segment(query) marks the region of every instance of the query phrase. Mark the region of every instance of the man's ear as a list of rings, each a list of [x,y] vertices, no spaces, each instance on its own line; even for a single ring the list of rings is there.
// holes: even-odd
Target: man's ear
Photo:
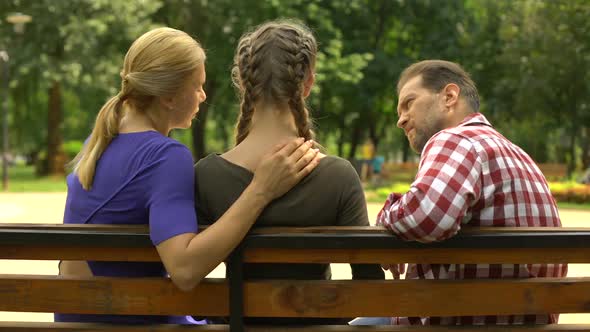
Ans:
[[[456,84],[454,83],[449,83],[443,88],[442,93],[442,94],[444,98],[444,105],[447,107],[452,107],[457,106],[457,105],[459,101],[461,88]]]
[[[304,82],[303,97],[306,98],[310,95],[313,85],[315,81],[315,73],[310,73]]]

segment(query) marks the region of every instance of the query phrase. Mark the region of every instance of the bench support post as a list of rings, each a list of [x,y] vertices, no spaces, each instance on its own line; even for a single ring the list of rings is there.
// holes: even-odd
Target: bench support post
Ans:
[[[227,268],[228,269],[227,273],[229,281],[229,298],[230,320],[230,332],[244,332],[244,310],[243,305],[244,301],[243,286],[243,281],[244,277],[243,272],[243,244],[239,244],[234,250],[230,256]]]

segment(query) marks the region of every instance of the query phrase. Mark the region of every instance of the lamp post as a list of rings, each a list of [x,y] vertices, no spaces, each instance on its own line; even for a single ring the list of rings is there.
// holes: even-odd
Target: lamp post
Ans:
[[[9,145],[8,138],[9,140],[8,129],[8,113],[9,111],[8,107],[9,101],[9,57],[8,52],[5,50],[0,52],[0,58],[3,62],[3,80],[5,84],[4,90],[5,90],[2,122],[2,135],[3,139],[2,152],[2,187],[5,192],[8,188],[8,153]],[[18,13],[7,15],[6,21],[13,24],[15,34],[22,34],[24,31],[25,24],[32,20],[31,16]]]

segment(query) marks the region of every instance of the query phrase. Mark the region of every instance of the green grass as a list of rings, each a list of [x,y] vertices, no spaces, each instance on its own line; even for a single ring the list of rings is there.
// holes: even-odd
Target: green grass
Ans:
[[[36,177],[33,166],[15,166],[9,168],[8,192],[63,192],[67,190],[65,179],[63,176],[49,177]]]
[[[581,210],[590,211],[590,202],[582,204],[572,203],[563,202],[563,203],[558,202],[558,204],[557,204],[559,209],[570,209]]]
[[[376,203],[382,203],[386,200],[390,193],[403,193],[409,190],[411,183],[407,182],[393,182],[386,185],[379,186],[375,186],[369,185],[365,187],[365,191],[367,202]]]

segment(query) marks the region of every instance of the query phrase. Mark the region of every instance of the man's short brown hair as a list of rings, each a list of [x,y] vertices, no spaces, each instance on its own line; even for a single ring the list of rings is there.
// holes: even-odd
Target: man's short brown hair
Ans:
[[[426,88],[434,92],[440,92],[447,84],[452,83],[457,84],[460,88],[460,96],[464,97],[474,112],[477,112],[479,108],[479,97],[477,89],[474,83],[467,72],[458,64],[452,62],[441,60],[426,60],[412,64],[401,73],[397,86],[397,90],[398,96],[402,87],[411,79],[420,75],[422,76],[422,85]]]

